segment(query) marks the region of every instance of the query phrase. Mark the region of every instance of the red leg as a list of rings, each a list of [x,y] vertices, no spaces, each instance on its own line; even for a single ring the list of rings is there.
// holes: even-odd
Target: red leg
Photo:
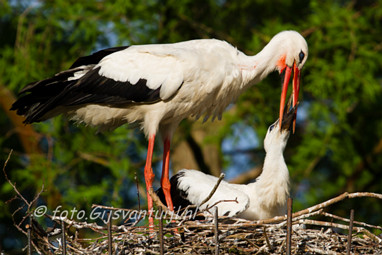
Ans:
[[[167,206],[172,212],[173,210],[173,205],[170,191],[171,187],[171,185],[169,179],[169,167],[170,147],[170,140],[167,136],[164,141],[163,163],[162,169],[161,184],[162,189],[166,200]]]
[[[155,176],[152,169],[152,157],[154,145],[155,138],[155,134],[149,137],[149,138],[147,154],[146,163],[144,171],[144,175],[146,184],[147,196],[148,209],[148,213],[152,212],[153,214],[153,201],[150,195],[149,196],[149,191],[152,187],[152,184]],[[149,216],[149,227],[153,228],[154,224],[153,217]]]

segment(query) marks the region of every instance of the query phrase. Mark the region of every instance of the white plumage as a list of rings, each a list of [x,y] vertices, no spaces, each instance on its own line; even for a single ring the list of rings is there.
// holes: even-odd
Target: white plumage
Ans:
[[[293,84],[294,103],[297,101],[299,86],[299,72],[307,59],[308,51],[306,42],[300,34],[294,31],[285,31],[276,35],[262,51],[254,56],[247,56],[226,42],[213,39],[195,40],[171,44],[145,45],[105,49],[88,56],[79,58],[68,70],[61,72],[50,78],[27,85],[20,93],[21,97],[14,103],[11,109],[26,117],[25,123],[38,122],[64,113],[73,120],[97,127],[101,130],[112,129],[127,123],[140,125],[149,141],[148,152],[145,169],[145,177],[147,189],[151,189],[154,176],[151,167],[151,161],[155,136],[159,130],[164,143],[164,160],[161,184],[165,191],[168,207],[172,208],[168,175],[170,141],[175,130],[182,119],[191,116],[198,118],[204,115],[204,119],[220,117],[227,106],[232,102],[249,86],[258,82],[271,72],[276,70],[285,74],[283,90],[280,105],[280,117],[281,119],[289,80],[293,69],[294,73]],[[148,197],[149,210],[152,207],[152,198]]]
[[[171,178],[171,194],[174,199],[174,206],[176,210],[189,204],[197,205],[200,210],[211,208],[214,204],[218,209],[218,216],[234,216],[251,220],[264,219],[286,214],[286,202],[289,195],[289,172],[283,156],[283,152],[290,134],[290,126],[293,121],[295,112],[295,107],[285,116],[281,128],[281,132],[278,124],[279,120],[269,127],[264,142],[264,147],[266,154],[261,175],[252,183],[245,185],[229,183],[223,180],[213,195],[205,204],[200,204],[206,199],[217,182],[218,178],[201,172],[196,170],[189,170],[183,169]],[[157,193],[162,200],[163,198],[163,193],[160,189]],[[225,200],[235,200],[238,202],[228,202]]]
[[[218,212],[218,216],[226,216],[233,217],[244,211],[248,208],[250,199],[246,192],[243,189],[244,185],[231,184],[223,180],[222,180],[213,196],[204,204],[200,206],[201,202],[205,200],[209,195],[214,186],[219,181],[217,177],[205,174],[202,171],[184,169],[179,171],[175,177],[178,182],[171,181],[173,188],[176,184],[177,189],[185,193],[184,199],[188,201],[190,204],[199,206],[198,208],[201,210],[209,208],[217,202]],[[175,209],[178,210],[177,200],[173,201]],[[235,200],[239,202],[223,202],[226,200]]]
[[[239,63],[243,54],[227,43],[222,41],[212,39],[210,40],[196,40],[172,44],[132,46],[124,50],[116,52],[105,57],[94,68],[100,68],[98,73],[102,76],[110,78],[116,81],[127,82],[134,85],[141,79],[147,80],[146,86],[151,90],[159,89],[159,101],[148,104],[135,104],[120,111],[117,109],[114,114],[110,114],[110,106],[106,105],[102,108],[97,107],[96,111],[79,109],[68,113],[77,119],[86,120],[87,124],[99,126],[100,113],[105,110],[111,118],[105,122],[103,116],[101,121],[106,128],[114,128],[119,125],[120,120],[130,123],[137,121],[141,122],[146,136],[156,133],[161,124],[175,126],[183,119],[189,116],[201,117],[205,113],[207,117],[212,116],[220,116],[228,104],[232,102],[241,92],[240,86],[245,86],[240,68],[236,63]],[[113,122],[116,118],[119,121]]]

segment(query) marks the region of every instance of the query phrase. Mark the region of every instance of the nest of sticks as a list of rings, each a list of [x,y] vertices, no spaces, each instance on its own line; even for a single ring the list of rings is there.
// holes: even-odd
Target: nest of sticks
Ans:
[[[19,200],[22,204],[12,215],[15,227],[27,236],[28,242],[24,249],[31,255],[33,250],[39,254],[175,254],[183,253],[188,254],[328,254],[348,254],[352,253],[367,254],[382,254],[382,227],[354,220],[354,210],[350,214],[350,219],[331,214],[325,211],[327,207],[346,199],[368,197],[382,200],[382,194],[365,192],[345,193],[329,200],[292,214],[292,202],[288,199],[288,215],[275,217],[270,219],[253,221],[224,217],[217,217],[217,211],[211,213],[212,206],[202,212],[178,216],[167,210],[152,190],[150,194],[157,205],[159,216],[154,227],[150,228],[142,221],[145,217],[136,214],[137,210],[110,207],[99,205],[93,205],[93,207],[107,212],[106,217],[100,217],[97,222],[78,221],[64,217],[60,217],[44,214],[50,221],[49,227],[45,227],[34,219],[36,202],[42,191],[36,195],[32,201],[28,202],[9,179],[4,171],[5,178],[12,186],[16,194],[10,201]],[[117,212],[128,215],[122,221],[112,220]],[[213,195],[223,176],[221,176],[206,201]],[[21,213],[22,217],[15,217]]]
[[[206,211],[196,214],[199,219],[195,219],[195,214],[175,218],[159,209],[160,218],[152,229],[147,226],[141,226],[143,217],[139,217],[134,220],[128,218],[127,223],[113,224],[112,216],[116,211],[125,212],[129,215],[135,210],[95,205],[93,206],[108,211],[107,217],[101,224],[77,221],[66,218],[46,215],[54,224],[47,230],[32,218],[33,213],[27,213],[15,226],[29,238],[25,250],[34,251],[40,254],[175,254],[183,253],[188,254],[334,254],[382,254],[382,234],[382,227],[352,220],[353,211],[349,219],[341,217],[325,212],[326,207],[345,199],[359,197],[373,197],[382,200],[382,194],[359,192],[357,193],[346,193],[325,202],[287,216],[279,216],[265,220],[250,221],[236,218],[218,217]],[[26,204],[29,212],[33,202]]]
[[[279,216],[271,219],[255,221],[249,221],[241,219],[221,217],[217,220],[213,217],[208,217],[202,220],[192,220],[186,217],[173,220],[168,224],[169,218],[164,218],[155,225],[154,229],[150,229],[146,226],[137,226],[139,220],[120,225],[113,225],[111,220],[101,225],[94,223],[78,222],[65,218],[53,218],[49,216],[57,225],[48,232],[32,220],[25,231],[21,226],[17,226],[22,232],[29,236],[28,244],[25,249],[32,249],[41,254],[157,254],[165,253],[222,254],[285,254],[287,249],[287,216]],[[345,193],[340,196],[310,208],[292,214],[292,229],[290,250],[292,254],[345,254],[348,249],[351,253],[368,254],[382,254],[382,238],[372,232],[382,232],[382,227],[355,221],[330,214],[323,210],[326,206],[347,198],[363,196],[369,196],[382,198],[381,194],[365,193]],[[92,238],[80,238],[82,231],[93,231]],[[314,220],[318,215],[323,216],[326,220]],[[350,225],[353,225],[350,236],[343,233],[349,231]],[[125,209],[112,208],[116,210],[127,210]]]

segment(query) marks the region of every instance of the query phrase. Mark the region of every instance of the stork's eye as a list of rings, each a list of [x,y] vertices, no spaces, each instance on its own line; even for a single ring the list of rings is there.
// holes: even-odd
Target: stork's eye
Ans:
[[[274,129],[275,124],[272,124],[269,128],[269,132],[272,131],[273,127]]]
[[[300,64],[303,60],[305,56],[304,52],[301,50],[299,54],[299,62]]]

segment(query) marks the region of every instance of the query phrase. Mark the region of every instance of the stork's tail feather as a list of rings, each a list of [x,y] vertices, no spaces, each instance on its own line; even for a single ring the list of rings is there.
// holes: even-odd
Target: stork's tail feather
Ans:
[[[47,119],[46,114],[60,104],[59,99],[66,92],[66,88],[71,87],[72,84],[76,83],[75,74],[78,72],[83,72],[85,68],[74,68],[59,73],[52,77],[40,81],[34,82],[29,84],[19,92],[19,97],[13,104],[10,110],[15,110],[18,115],[22,115],[26,117],[24,123],[29,123],[38,122]],[[48,117],[53,117],[53,115]],[[60,114],[58,113],[54,115]]]
[[[65,98],[80,78],[87,73],[106,56],[115,52],[126,49],[129,46],[123,46],[121,47],[117,47],[105,49],[94,53],[90,55],[78,58],[69,69],[56,74],[55,76],[40,81],[34,82],[29,84],[19,92],[19,98],[12,106],[10,110],[16,110],[18,115],[24,115],[26,118],[24,123],[30,123],[42,121],[60,114],[59,106],[68,106],[68,100],[73,103],[71,100],[73,95],[70,95],[65,102]]]

